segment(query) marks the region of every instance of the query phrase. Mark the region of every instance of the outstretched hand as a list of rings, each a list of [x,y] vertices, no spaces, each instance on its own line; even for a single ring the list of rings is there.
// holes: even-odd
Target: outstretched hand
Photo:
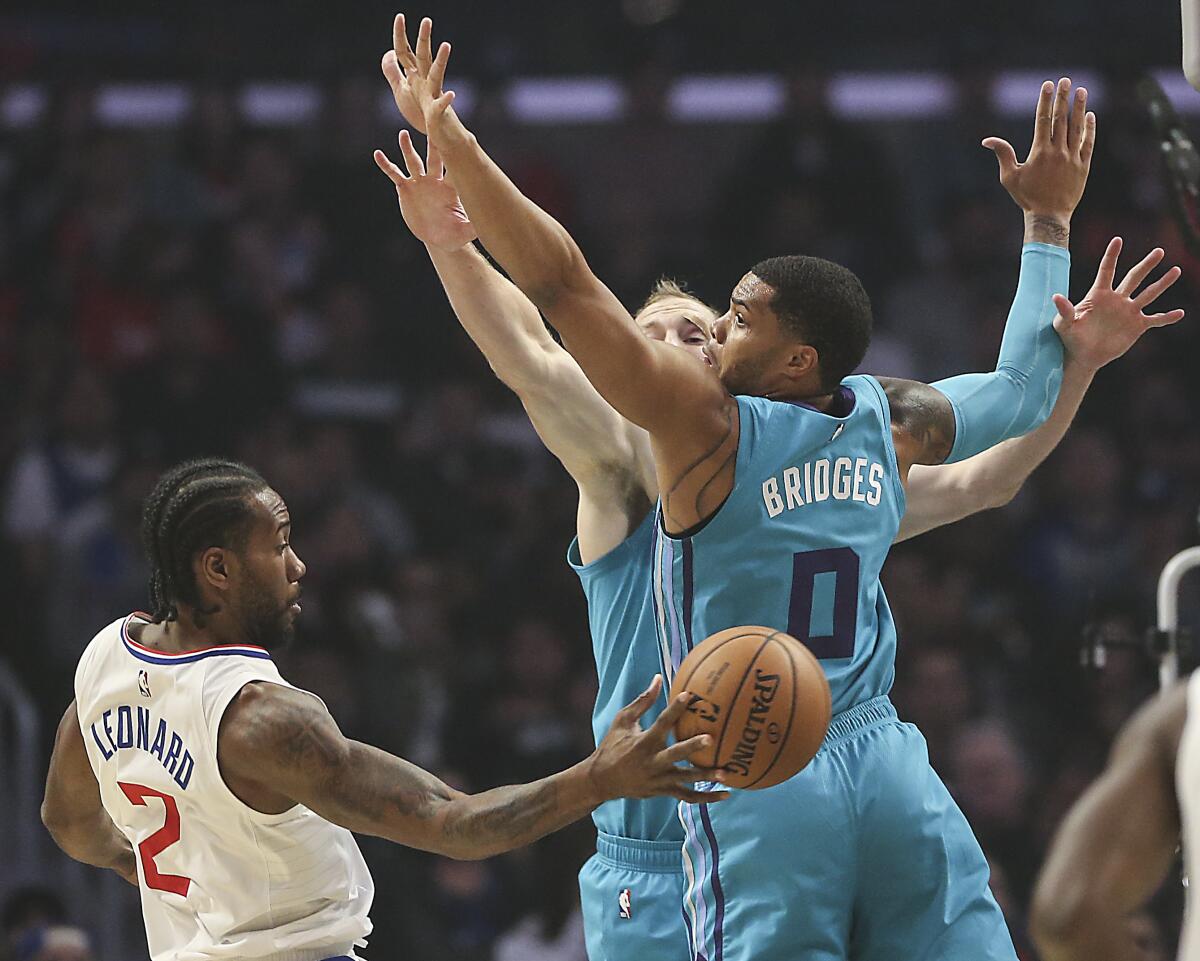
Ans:
[[[407,174],[381,150],[374,151],[375,162],[396,187],[401,212],[408,227],[419,240],[432,247],[449,251],[459,249],[476,239],[476,232],[467,215],[452,184],[446,178],[445,167],[435,146],[430,141],[425,164],[421,160],[406,129],[399,133],[399,146]]]
[[[724,791],[704,792],[694,789],[697,781],[719,782],[725,777],[720,770],[683,766],[679,764],[711,743],[710,735],[699,735],[667,746],[668,737],[687,707],[690,695],[681,693],[647,730],[642,729],[638,720],[656,703],[662,687],[662,675],[656,675],[649,688],[618,712],[608,732],[590,759],[590,775],[605,800],[621,797],[643,798],[665,794],[692,803],[709,803],[722,800],[729,795]]]
[[[1138,294],[1136,290],[1165,256],[1162,248],[1155,248],[1127,273],[1119,285],[1114,288],[1115,272],[1122,245],[1121,237],[1115,237],[1109,243],[1092,287],[1078,304],[1072,304],[1065,296],[1055,295],[1053,299],[1058,312],[1053,325],[1063,341],[1069,361],[1080,364],[1093,371],[1124,355],[1148,329],[1174,324],[1185,316],[1182,309],[1150,314],[1144,312],[1181,277],[1181,268],[1174,266]]]
[[[397,106],[407,122],[420,132],[429,134],[431,124],[436,124],[453,101],[454,92],[441,90],[451,49],[450,44],[443,42],[434,57],[431,43],[432,19],[424,18],[419,25],[416,50],[411,47],[407,38],[405,16],[397,13],[393,27],[393,48],[383,55],[382,69],[391,89]]]
[[[1081,199],[1090,169],[1096,130],[1095,114],[1086,110],[1087,92],[1085,88],[1078,88],[1072,106],[1070,78],[1061,78],[1057,85],[1049,81],[1043,82],[1038,101],[1033,141],[1028,157],[1023,163],[1018,161],[1013,146],[1001,138],[988,136],[981,144],[995,153],[998,162],[1001,183],[1020,207],[1030,214],[1069,219]]]

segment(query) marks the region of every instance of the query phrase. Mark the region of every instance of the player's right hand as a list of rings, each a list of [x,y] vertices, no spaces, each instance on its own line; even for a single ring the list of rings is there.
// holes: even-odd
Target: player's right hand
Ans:
[[[1028,214],[1069,220],[1080,200],[1088,177],[1095,140],[1096,120],[1094,113],[1086,111],[1087,90],[1079,87],[1072,106],[1070,78],[1061,78],[1057,85],[1047,80],[1042,86],[1038,101],[1033,143],[1025,163],[1018,162],[1013,146],[1002,138],[988,137],[981,144],[995,153],[998,162],[1001,182],[1017,204]]]
[[[668,736],[686,709],[689,695],[681,693],[648,729],[643,730],[639,721],[657,700],[662,687],[662,676],[657,674],[649,688],[630,704],[618,712],[608,732],[588,761],[590,777],[605,801],[621,797],[642,798],[667,795],[692,803],[710,803],[728,798],[728,791],[697,791],[694,786],[697,781],[720,782],[724,776],[721,770],[679,764],[712,742],[709,735],[699,735],[667,746]]]
[[[401,212],[408,227],[418,239],[429,246],[444,250],[457,250],[475,240],[476,232],[467,215],[452,184],[446,179],[444,166],[434,144],[429,144],[426,164],[422,162],[406,129],[399,133],[399,144],[407,175],[380,150],[374,152],[375,162],[396,187]]]
[[[437,130],[454,98],[453,91],[443,91],[443,84],[450,51],[449,43],[442,43],[434,55],[431,40],[432,20],[426,16],[420,23],[415,51],[410,45],[407,36],[404,14],[397,14],[393,27],[393,49],[383,56],[382,68],[391,88],[397,106],[407,121],[420,131],[436,137]]]

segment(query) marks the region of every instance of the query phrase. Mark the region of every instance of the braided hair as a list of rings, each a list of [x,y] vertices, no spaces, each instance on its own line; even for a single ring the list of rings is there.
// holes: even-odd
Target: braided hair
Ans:
[[[209,458],[181,463],[167,471],[158,481],[145,501],[141,522],[141,535],[151,570],[149,589],[154,623],[178,620],[178,603],[183,602],[204,613],[198,589],[192,570],[192,562],[196,553],[209,547],[228,544],[235,547],[244,542],[246,524],[253,515],[252,496],[270,486],[257,472],[243,464],[223,459]]]

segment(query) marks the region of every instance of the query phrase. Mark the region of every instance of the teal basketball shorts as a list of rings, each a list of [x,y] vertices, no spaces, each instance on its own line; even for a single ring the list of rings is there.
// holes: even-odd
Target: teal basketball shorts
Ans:
[[[597,837],[597,851],[581,869],[579,879],[588,961],[690,961],[689,938],[682,911],[685,882],[680,843],[649,841],[612,836],[602,832]]]
[[[685,828],[685,919],[694,961],[1017,961],[1005,921],[990,891],[988,865],[968,823],[929,764],[925,739],[913,725],[900,722],[888,698],[879,696],[834,717],[825,743],[807,768],[785,783],[759,791],[735,791],[728,800],[712,805],[682,805]]]

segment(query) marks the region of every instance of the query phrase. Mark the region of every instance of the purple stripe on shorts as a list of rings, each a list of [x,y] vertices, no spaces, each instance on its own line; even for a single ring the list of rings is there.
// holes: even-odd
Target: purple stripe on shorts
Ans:
[[[714,830],[706,806],[702,805],[697,805],[711,849],[712,861],[711,878],[716,902],[715,907],[715,922],[714,929],[715,951],[713,961],[723,961],[723,924],[725,909],[725,900],[719,876],[719,854]]]

